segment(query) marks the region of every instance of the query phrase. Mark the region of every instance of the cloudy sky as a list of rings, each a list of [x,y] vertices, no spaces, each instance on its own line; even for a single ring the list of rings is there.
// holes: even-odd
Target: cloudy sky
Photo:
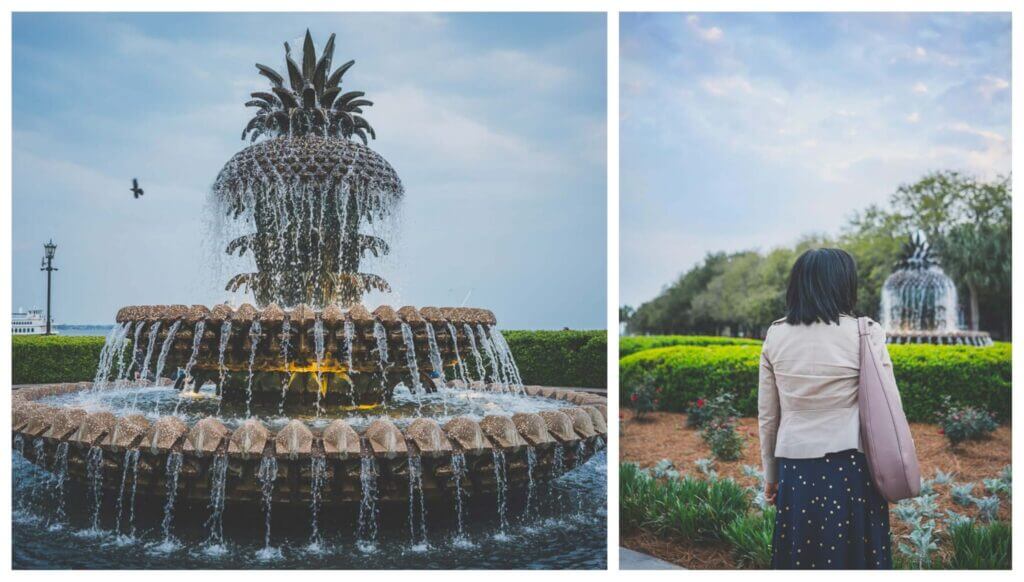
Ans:
[[[254,67],[256,61],[283,71],[283,41],[298,47],[307,26],[320,47],[332,31],[337,33],[335,63],[353,58],[358,62],[345,78],[351,89],[365,90],[376,105],[367,114],[379,137],[371,146],[393,163],[407,189],[392,258],[370,269],[389,279],[395,293],[367,298],[366,304],[468,305],[492,308],[505,328],[604,328],[606,292],[606,73],[605,15],[331,15],[250,14],[216,15],[19,14],[13,20],[14,111],[13,308],[45,304],[45,277],[38,270],[43,244],[51,236],[58,245],[54,313],[59,323],[109,323],[121,305],[144,303],[214,303],[226,299],[226,278],[212,271],[203,215],[207,193],[219,169],[243,144],[239,137],[251,111],[242,107],[250,92],[268,89]],[[137,202],[127,189],[137,175],[147,195]]]
[[[913,181],[931,170],[956,169],[987,178],[1010,173],[1010,19],[1009,15],[951,14],[701,14],[621,15],[621,171],[621,304],[637,305],[651,298],[710,251],[761,249],[792,243],[803,233],[836,233],[852,212],[875,202],[884,203],[899,184]]]

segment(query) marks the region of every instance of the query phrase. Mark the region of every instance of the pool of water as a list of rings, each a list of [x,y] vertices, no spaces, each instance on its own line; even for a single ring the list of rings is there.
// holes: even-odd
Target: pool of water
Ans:
[[[414,394],[402,386],[398,386],[390,403],[370,408],[324,405],[318,414],[314,405],[302,404],[281,406],[252,403],[252,413],[272,429],[279,429],[292,419],[301,419],[316,429],[325,427],[334,419],[343,418],[358,431],[377,418],[388,418],[401,427],[420,416],[432,417],[442,425],[455,416],[465,416],[478,420],[487,415],[511,415],[515,413],[558,409],[568,406],[567,402],[522,394],[445,388],[429,394]],[[176,415],[190,425],[205,417],[215,416],[232,429],[247,419],[245,402],[224,402],[216,396],[213,385],[207,385],[196,393],[181,393],[170,387],[145,387],[115,388],[77,392],[41,399],[42,403],[78,407],[90,412],[109,411],[119,415],[139,413],[153,420],[166,415]]]
[[[116,507],[104,507],[98,531],[91,528],[88,492],[80,485],[69,483],[64,493],[64,516],[59,513],[58,487],[51,475],[13,453],[13,567],[17,569],[151,569],[210,568],[385,569],[606,569],[606,490],[607,454],[601,450],[590,460],[540,489],[528,509],[522,496],[508,499],[508,526],[502,529],[494,499],[481,499],[465,506],[463,530],[459,536],[454,508],[430,505],[423,520],[418,507],[413,513],[416,524],[410,523],[409,508],[399,505],[383,506],[381,528],[374,544],[357,541],[354,510],[321,508],[319,537],[313,531],[310,510],[274,506],[271,513],[270,544],[265,543],[265,515],[260,507],[228,504],[223,513],[224,543],[210,542],[210,509],[203,503],[177,503],[167,538],[163,524],[163,503],[139,503],[135,534],[108,529],[116,521]]]

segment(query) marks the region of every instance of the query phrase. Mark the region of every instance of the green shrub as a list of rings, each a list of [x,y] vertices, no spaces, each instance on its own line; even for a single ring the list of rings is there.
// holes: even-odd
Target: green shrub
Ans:
[[[93,380],[96,374],[101,351],[106,339],[101,336],[37,336],[12,336],[12,383],[17,384],[54,383],[88,381]]]
[[[577,331],[573,330],[557,331],[528,331],[514,330],[503,332],[525,383],[548,386],[606,388],[607,384],[607,333],[603,330]]]
[[[762,341],[754,339],[713,336],[685,335],[654,335],[650,336],[628,336],[620,338],[619,345],[619,354],[620,358],[645,350],[657,348],[686,345],[691,346],[734,345],[760,345]]]
[[[1010,412],[1011,344],[998,343],[990,347],[919,345],[893,345],[889,347],[907,418],[913,421],[932,422],[947,395],[955,405],[974,405],[992,412],[1001,420],[1009,419]],[[723,393],[735,393],[737,409],[744,415],[756,415],[758,374],[760,347],[753,345],[731,345],[727,346],[679,346],[650,349],[620,359],[620,381],[625,386],[641,374],[651,373],[663,391],[660,403],[660,410],[683,412],[698,398],[708,399]]]
[[[949,536],[953,551],[947,565],[950,569],[1011,569],[1011,526],[1003,522],[995,522],[987,525],[964,523],[950,528]]]
[[[755,512],[737,518],[726,527],[723,532],[723,537],[729,544],[738,563],[742,567],[757,569],[767,569],[771,567],[772,549],[772,540],[777,509],[773,506],[769,506],[764,512]]]

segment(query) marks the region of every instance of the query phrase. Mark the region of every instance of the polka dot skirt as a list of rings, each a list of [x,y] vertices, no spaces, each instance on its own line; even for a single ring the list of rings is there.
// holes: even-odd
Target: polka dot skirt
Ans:
[[[871,484],[864,454],[854,449],[811,459],[778,459],[779,488],[776,502],[777,512],[773,542],[772,567],[776,569],[891,569],[892,564],[888,505]]]

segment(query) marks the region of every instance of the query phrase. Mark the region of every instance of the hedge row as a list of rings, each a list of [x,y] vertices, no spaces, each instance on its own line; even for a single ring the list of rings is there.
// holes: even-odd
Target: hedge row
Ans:
[[[628,336],[620,338],[619,345],[619,357],[621,358],[641,351],[658,348],[676,346],[706,346],[729,345],[760,345],[762,341],[754,339],[714,336],[686,335],[653,335],[649,336]]]
[[[607,388],[607,333],[603,330],[574,331],[570,330],[554,331],[532,331],[515,330],[502,332],[510,347],[525,384],[567,387]]]
[[[982,407],[1004,420],[1009,419],[1011,412],[1011,343],[999,343],[983,348],[961,346],[909,345],[893,345],[889,347],[906,414],[911,421],[933,422],[943,396],[949,396],[953,402]],[[740,413],[747,415],[756,415],[758,374],[760,346],[677,346],[643,351],[620,359],[620,399],[623,405],[628,404],[632,386],[637,385],[649,373],[662,391],[658,409],[681,412],[696,399],[709,397],[725,392],[734,393]]]
[[[12,380],[14,384],[52,383],[90,381],[94,379],[105,338],[101,336],[12,336]]]
[[[607,339],[604,330],[591,331],[506,331],[502,333],[510,346],[525,383],[553,386],[605,388],[606,384]],[[94,378],[105,337],[100,336],[13,336],[13,383],[18,384],[87,381]]]

